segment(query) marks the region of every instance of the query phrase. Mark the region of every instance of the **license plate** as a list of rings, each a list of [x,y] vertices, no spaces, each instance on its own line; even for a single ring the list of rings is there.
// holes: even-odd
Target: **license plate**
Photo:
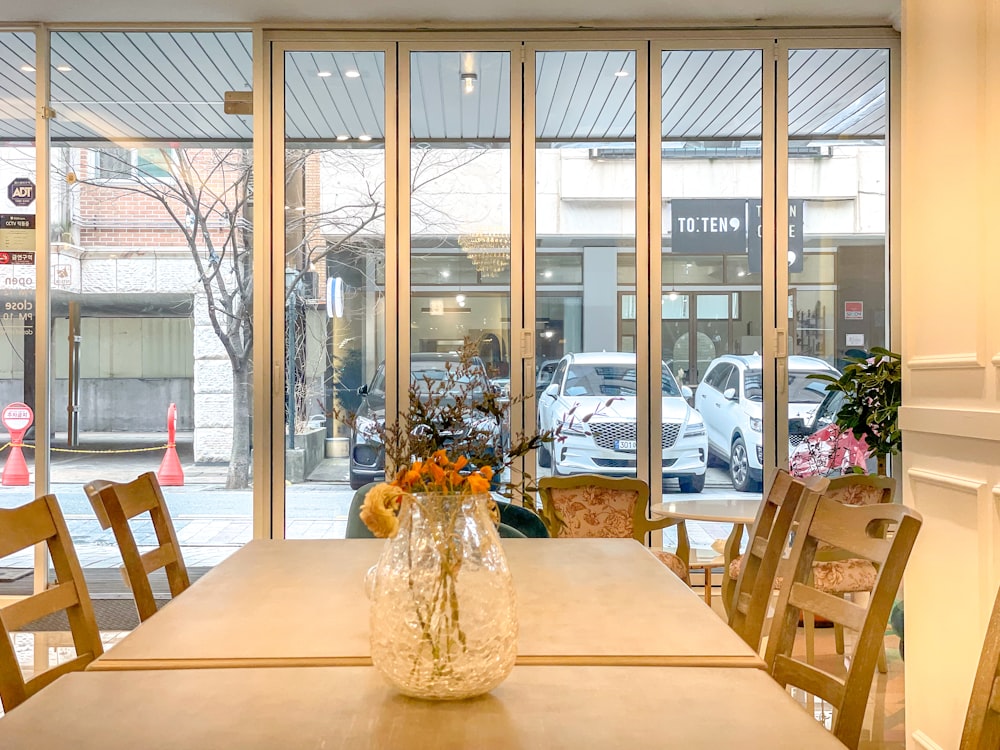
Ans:
[[[615,450],[622,451],[636,451],[636,440],[616,440],[614,446],[615,444]]]

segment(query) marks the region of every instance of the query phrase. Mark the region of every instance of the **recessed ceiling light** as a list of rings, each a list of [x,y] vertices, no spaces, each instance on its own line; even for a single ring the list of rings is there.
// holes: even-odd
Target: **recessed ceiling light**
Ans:
[[[341,134],[336,137],[337,142],[338,141],[345,141],[349,140],[349,136],[347,135]]]
[[[57,65],[56,70],[63,73],[70,72],[73,70],[70,66],[66,65]]]
[[[333,74],[329,71],[318,71],[317,76],[323,78],[329,77]]]
[[[629,72],[625,70],[618,70],[613,74],[617,77],[627,77],[629,74]]]
[[[30,65],[26,64],[19,67],[22,72],[29,73],[35,72],[35,68]]]
[[[351,69],[353,70],[347,70],[344,75],[348,78],[359,78],[361,75],[359,71]]]
[[[372,136],[367,134],[363,134],[358,137],[359,141],[367,142],[372,140]]]

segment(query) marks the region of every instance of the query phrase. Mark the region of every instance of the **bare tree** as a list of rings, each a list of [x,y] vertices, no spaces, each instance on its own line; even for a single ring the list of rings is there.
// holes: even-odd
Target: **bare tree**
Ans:
[[[179,231],[190,252],[204,298],[211,327],[225,350],[232,369],[233,438],[226,488],[237,489],[249,486],[251,421],[254,284],[252,254],[253,171],[251,151],[245,148],[184,148],[141,149],[138,161],[135,150],[115,148],[98,151],[98,163],[76,172],[69,168],[65,178],[101,200],[117,200],[129,195],[154,202],[170,220],[163,237]],[[332,257],[364,267],[360,260],[375,252],[384,252],[385,186],[381,150],[295,149],[286,151],[286,194],[301,202],[287,208],[285,225],[286,295],[294,306],[304,304],[294,298],[306,274]],[[411,179],[414,207],[422,226],[449,231],[452,221],[429,200],[420,200],[423,193],[433,193],[431,186],[487,152],[475,149],[436,150],[422,149],[415,154]],[[309,195],[306,183],[329,174],[337,175],[344,188],[328,208],[317,195]],[[293,419],[306,416],[305,396],[295,398]],[[297,353],[292,372],[285,373],[296,393],[304,393],[293,385],[300,374]]]

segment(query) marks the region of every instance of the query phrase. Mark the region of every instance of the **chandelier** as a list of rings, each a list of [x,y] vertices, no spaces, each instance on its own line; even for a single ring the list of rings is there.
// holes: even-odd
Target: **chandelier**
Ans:
[[[473,233],[458,236],[458,244],[482,277],[489,278],[498,276],[508,267],[510,260],[510,235],[498,233]]]

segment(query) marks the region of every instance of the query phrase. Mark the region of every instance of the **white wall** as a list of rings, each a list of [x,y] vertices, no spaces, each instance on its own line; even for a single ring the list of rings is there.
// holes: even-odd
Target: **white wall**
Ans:
[[[906,620],[906,715],[908,748],[957,748],[986,624],[1000,577],[1000,323],[1000,262],[995,227],[1000,188],[997,141],[1000,129],[1000,7],[988,0],[903,0],[902,171],[901,251],[904,400],[901,421],[904,438],[903,500],[922,514],[925,522],[908,568],[905,584]]]

